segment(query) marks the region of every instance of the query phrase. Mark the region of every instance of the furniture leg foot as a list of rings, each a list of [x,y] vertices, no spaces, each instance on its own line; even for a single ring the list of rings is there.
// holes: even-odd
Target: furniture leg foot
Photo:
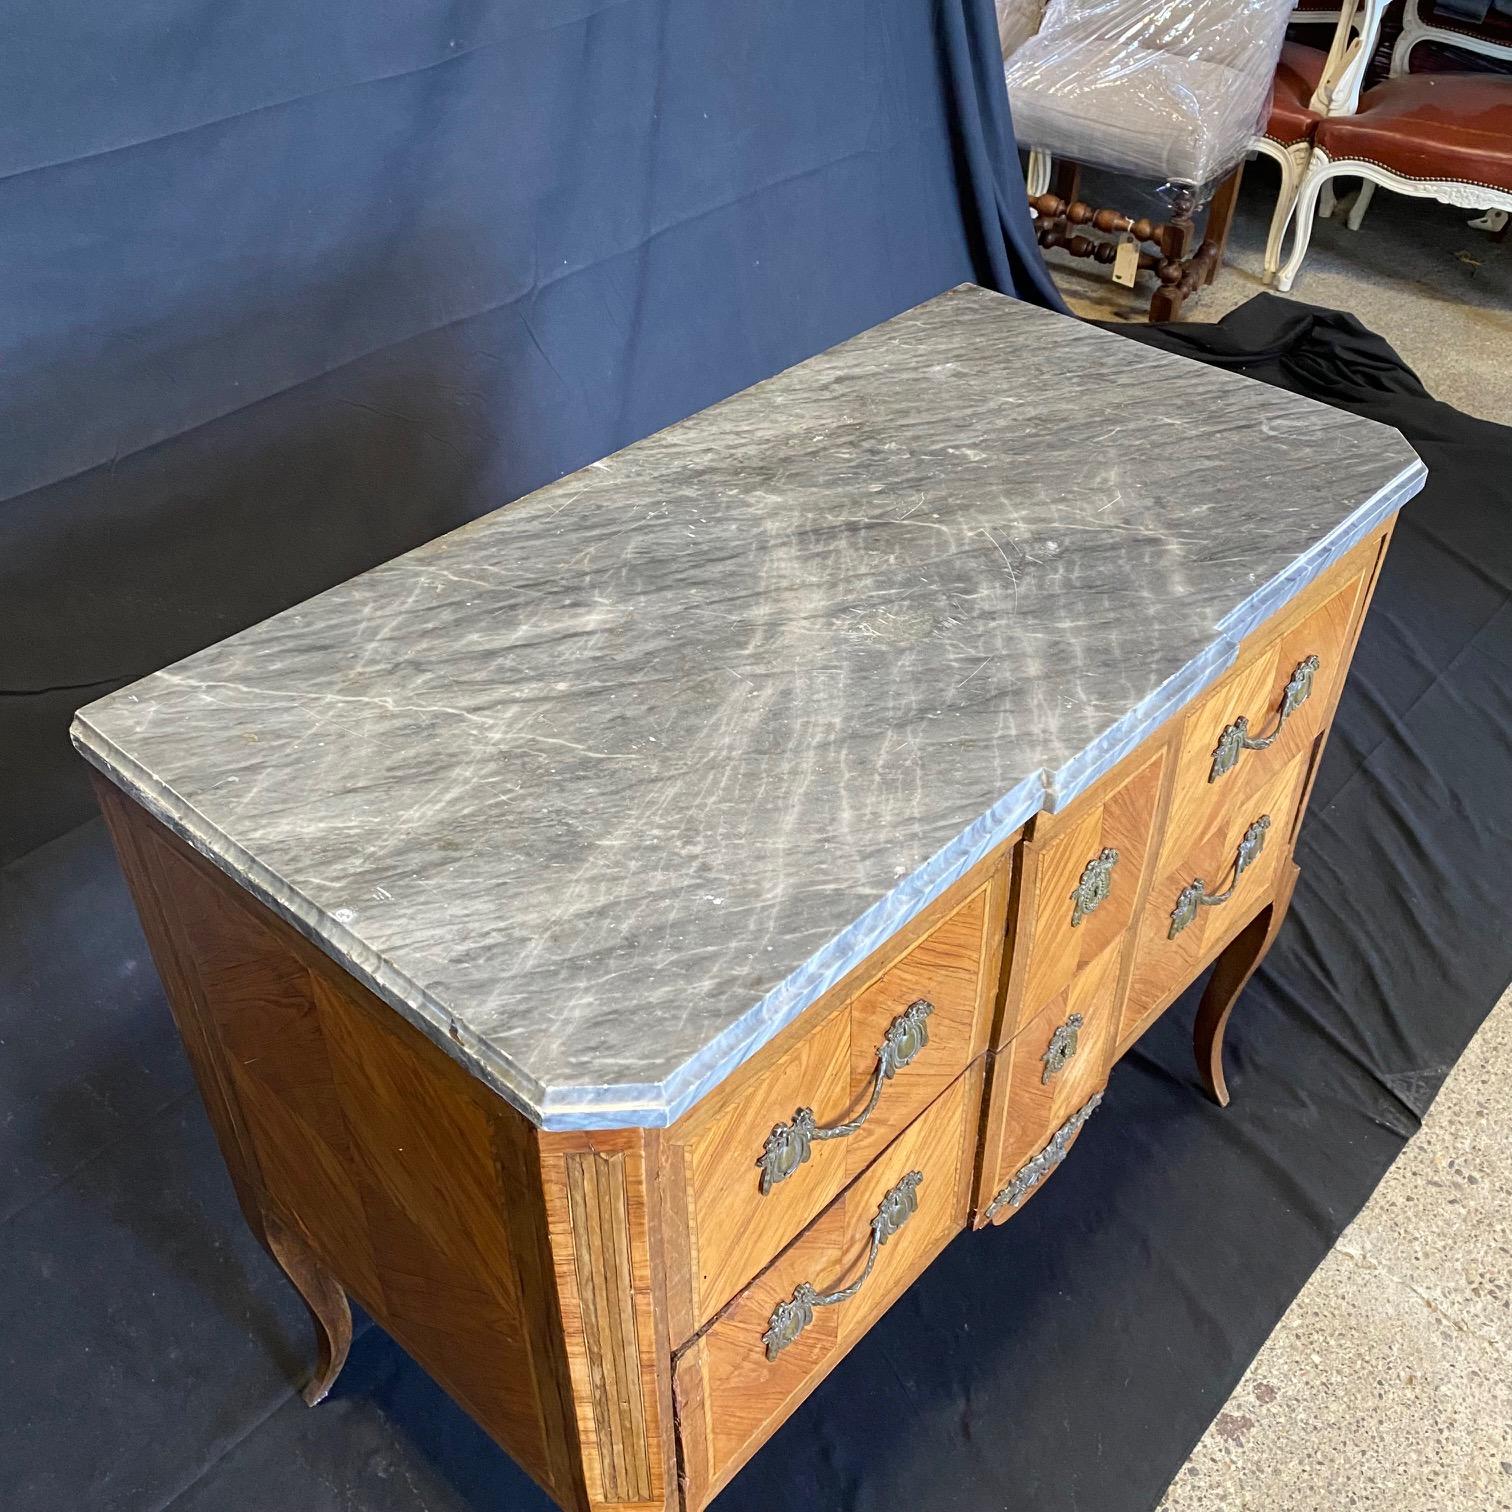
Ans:
[[[352,1337],[352,1321],[347,1295],[301,1238],[271,1215],[264,1215],[264,1234],[269,1250],[307,1306],[316,1332],[317,1360],[313,1374],[301,1392],[306,1404],[314,1407],[327,1396],[346,1360]]]
[[[1198,1010],[1194,1032],[1194,1047],[1198,1070],[1209,1093],[1220,1106],[1226,1107],[1230,1100],[1223,1068],[1223,1047],[1225,1031],[1233,1006],[1266,956],[1286,916],[1299,869],[1288,859],[1272,902],[1242,930],[1218,957]]]
[[[1277,276],[1277,288],[1283,292],[1290,290],[1304,260],[1312,235],[1318,198],[1323,186],[1331,176],[1328,162],[1322,151],[1316,151],[1300,188],[1294,212],[1295,227],[1291,253]]]
[[[1031,149],[1026,169],[1026,189],[1030,198],[1048,193],[1053,165],[1051,155],[1041,149]]]
[[[1163,283],[1152,294],[1148,316],[1149,324],[1173,322],[1178,319],[1186,296],[1178,284]]]
[[[1362,180],[1361,187],[1351,207],[1346,219],[1346,227],[1353,232],[1359,230],[1375,192],[1376,185],[1372,180]]]
[[[1224,260],[1245,166],[1242,159],[1217,190],[1210,207],[1204,238],[1204,248],[1209,244],[1213,244],[1214,252],[1208,261],[1203,282],[1208,285],[1213,283]]]

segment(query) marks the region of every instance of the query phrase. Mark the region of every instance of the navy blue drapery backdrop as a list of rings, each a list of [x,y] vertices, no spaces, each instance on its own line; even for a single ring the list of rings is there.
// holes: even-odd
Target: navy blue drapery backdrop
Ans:
[[[61,831],[91,811],[65,732],[73,707],[642,436],[964,279],[1055,304],[1029,231],[988,0],[336,0],[152,0],[112,7],[81,0],[14,0],[0,26],[0,851],[0,862]]]

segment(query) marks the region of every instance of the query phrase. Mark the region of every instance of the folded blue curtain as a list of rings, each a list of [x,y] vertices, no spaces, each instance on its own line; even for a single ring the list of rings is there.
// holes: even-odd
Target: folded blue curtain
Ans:
[[[65,743],[75,706],[545,483],[965,279],[1054,304],[1030,231],[988,0],[295,0],[228,6],[223,0],[14,0],[0,29],[0,353],[0,861],[39,843],[90,813],[82,772]]]

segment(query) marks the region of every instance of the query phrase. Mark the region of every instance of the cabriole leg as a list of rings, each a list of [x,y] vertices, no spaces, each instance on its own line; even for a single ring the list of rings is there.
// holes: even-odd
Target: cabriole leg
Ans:
[[[95,778],[95,788],[205,1106],[245,1221],[303,1299],[315,1326],[318,1354],[313,1376],[302,1391],[305,1401],[313,1406],[327,1395],[347,1356],[352,1334],[349,1304],[342,1288],[317,1260],[307,1243],[269,1212],[252,1144],[220,1043],[212,1025],[192,957],[163,903],[175,895],[171,879],[162,871],[163,847],[149,844],[150,828],[133,805],[102,779]]]
[[[1367,179],[1362,181],[1361,187],[1351,207],[1345,223],[1350,231],[1358,231],[1375,192],[1376,184],[1372,181]]]
[[[1287,914],[1299,869],[1287,858],[1274,898],[1227,946],[1217,960],[1199,1006],[1193,1037],[1198,1070],[1208,1091],[1220,1106],[1227,1106],[1230,1100],[1223,1068],[1223,1044],[1227,1023],[1234,1005],[1267,954]]]
[[[1295,208],[1299,188],[1311,149],[1303,143],[1300,154],[1296,147],[1286,149],[1277,160],[1280,171],[1280,184],[1270,226],[1264,257],[1264,275],[1272,281],[1280,269],[1282,245]]]
[[[346,1360],[352,1339],[352,1320],[347,1296],[331,1274],[321,1266],[304,1240],[271,1215],[265,1215],[263,1236],[268,1249],[306,1305],[314,1326],[317,1345],[317,1359],[314,1372],[302,1390],[303,1401],[314,1407],[327,1396]]]
[[[1312,235],[1318,196],[1331,176],[1330,166],[1324,154],[1317,151],[1300,188],[1294,214],[1295,224],[1292,252],[1277,277],[1277,286],[1283,293],[1290,290],[1305,257]]]

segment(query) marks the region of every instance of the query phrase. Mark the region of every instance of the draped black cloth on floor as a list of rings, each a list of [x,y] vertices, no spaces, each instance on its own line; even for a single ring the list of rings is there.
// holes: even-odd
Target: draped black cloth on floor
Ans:
[[[1512,822],[1512,432],[1436,404],[1385,343],[1345,316],[1265,297],[1219,324],[1127,333],[1398,426],[1428,461],[1429,486],[1401,517],[1300,841],[1302,879],[1287,927],[1236,1011],[1228,1039],[1233,1106],[1221,1112],[1199,1092],[1188,1043],[1194,998],[1176,1005],[1114,1074],[1104,1106],[1046,1190],[1001,1229],[959,1237],[718,1500],[722,1512],[1140,1512],[1151,1507],[1290,1301],[1418,1125],[1437,1087],[1512,974],[1505,880]],[[13,1390],[0,1423],[0,1479],[8,1512],[91,1506],[109,1512],[415,1512],[545,1512],[545,1498],[377,1328],[365,1329],[331,1401],[311,1412],[292,1393],[310,1345],[298,1304],[242,1226],[103,833],[91,824],[38,850],[0,875],[0,1359]]]

